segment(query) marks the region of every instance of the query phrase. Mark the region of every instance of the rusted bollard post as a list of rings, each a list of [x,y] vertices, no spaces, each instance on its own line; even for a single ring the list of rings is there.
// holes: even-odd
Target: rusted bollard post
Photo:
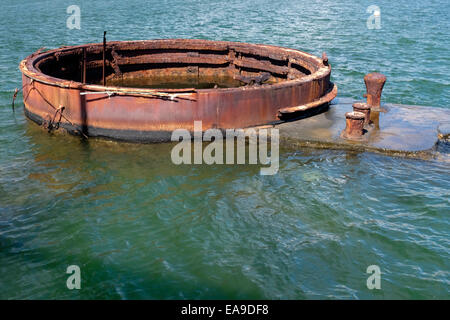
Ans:
[[[360,112],[364,114],[364,125],[366,126],[370,124],[370,119],[371,109],[368,105],[367,103],[353,103],[353,111],[358,112]]]
[[[342,135],[344,138],[349,139],[360,139],[364,133],[364,121],[365,117],[364,113],[358,112],[352,111],[354,112],[348,112],[345,114],[346,118],[346,127]]]
[[[386,81],[386,77],[382,74],[378,73],[368,73],[364,78],[365,83],[367,92],[365,96],[367,99],[367,103],[373,111],[377,110],[378,111],[380,110],[380,106],[381,96],[382,90]]]

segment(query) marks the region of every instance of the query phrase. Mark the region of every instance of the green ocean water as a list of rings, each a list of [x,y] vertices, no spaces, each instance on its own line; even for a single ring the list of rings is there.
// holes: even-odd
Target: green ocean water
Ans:
[[[101,41],[103,30],[108,30],[108,40],[128,40],[160,38],[195,38],[272,44],[300,49],[318,55],[326,50],[333,68],[332,77],[339,87],[339,96],[361,99],[364,92],[363,75],[374,70],[388,76],[382,101],[450,108],[449,1],[443,1],[196,1],[56,1],[18,0],[2,4],[0,35],[0,251],[0,299],[142,299],[312,299],[344,298],[349,299],[413,299],[450,299],[450,227],[450,166],[448,162],[416,160],[344,151],[280,148],[280,170],[275,176],[261,176],[256,165],[175,166],[170,159],[171,144],[139,145],[49,135],[24,118],[20,95],[16,112],[11,112],[12,91],[21,85],[21,76],[17,66],[21,59],[41,47],[47,48]],[[67,7],[73,3],[81,7],[81,30],[71,30],[66,27]],[[70,265],[81,266],[82,290],[68,290],[66,268]],[[378,265],[382,271],[381,290],[369,290],[366,285],[368,265]],[[374,4],[381,8],[381,29],[367,30],[367,7]]]

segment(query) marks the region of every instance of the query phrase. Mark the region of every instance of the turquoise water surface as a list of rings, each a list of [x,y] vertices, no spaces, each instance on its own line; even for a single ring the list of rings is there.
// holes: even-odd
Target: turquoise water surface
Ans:
[[[171,144],[138,145],[47,134],[24,117],[20,95],[16,112],[11,112],[12,91],[21,85],[19,61],[42,46],[47,48],[101,41],[103,30],[108,30],[108,40],[128,40],[162,38],[195,38],[272,44],[300,49],[318,55],[326,51],[333,67],[332,78],[339,85],[339,96],[361,99],[364,92],[363,75],[372,71],[383,72],[388,78],[382,100],[389,102],[450,108],[450,59],[449,54],[450,2],[446,1],[180,1],[61,1],[18,0],[2,4],[0,36],[0,239],[0,298],[7,299],[142,299],[309,299],[314,298],[405,299],[450,298],[450,167],[448,162],[416,160],[345,151],[280,148],[280,171],[274,176],[259,176],[259,165],[175,166],[170,159]],[[66,9],[71,3],[81,7],[81,30],[66,28]],[[68,290],[66,268],[70,265],[81,266],[82,290]],[[378,265],[382,271],[381,290],[369,290],[366,285],[368,265]],[[381,29],[367,30],[367,6],[378,5],[381,11]]]

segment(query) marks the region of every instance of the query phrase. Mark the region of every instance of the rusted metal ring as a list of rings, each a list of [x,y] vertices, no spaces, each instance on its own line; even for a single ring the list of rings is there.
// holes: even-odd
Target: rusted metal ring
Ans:
[[[266,45],[260,45],[232,42],[182,39],[107,42],[105,48],[105,68],[106,86],[102,86],[103,60],[103,43],[60,48],[41,53],[32,54],[20,63],[20,69],[23,73],[24,103],[27,116],[38,122],[55,112],[51,106],[66,105],[65,113],[60,126],[75,134],[82,129],[84,134],[134,141],[167,141],[172,131],[179,128],[192,130],[194,120],[203,120],[203,130],[211,128],[242,128],[267,124],[282,119],[286,115],[318,107],[331,101],[337,95],[337,87],[330,82],[331,67],[326,56],[320,58],[298,50]],[[107,85],[117,79],[124,79],[144,75],[152,77],[159,73],[175,77],[230,76],[245,80],[251,85],[227,88],[207,88],[157,89],[115,86]],[[79,93],[106,93],[115,93],[111,95],[95,95]],[[34,81],[33,86],[24,86]]]

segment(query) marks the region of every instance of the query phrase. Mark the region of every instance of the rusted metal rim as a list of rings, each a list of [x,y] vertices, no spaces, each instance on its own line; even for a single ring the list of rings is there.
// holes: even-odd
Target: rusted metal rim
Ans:
[[[309,110],[310,109],[315,108],[329,102],[334,99],[337,95],[337,85],[333,83],[332,82],[330,89],[325,95],[318,99],[312,102],[303,105],[279,109],[279,114],[281,118],[283,115],[292,114]]]
[[[169,39],[165,40],[122,41],[108,42],[108,47],[133,46],[140,47],[144,47],[148,44],[155,43],[164,43],[171,44],[175,42],[177,45],[190,44],[194,43],[199,45],[199,49],[203,45],[212,44],[216,46],[221,45],[224,49],[236,49],[249,47],[258,50],[262,50],[266,49],[268,53],[272,50],[280,54],[280,57],[287,59],[293,55],[291,63],[297,62],[301,66],[307,68],[316,69],[313,73],[300,78],[285,81],[281,83],[271,84],[276,88],[288,86],[311,81],[330,74],[332,68],[328,64],[324,64],[322,59],[308,53],[298,50],[269,45],[251,44],[236,42],[231,42],[190,39]],[[148,93],[159,91],[167,92],[194,91],[192,87],[185,90],[175,89],[174,90],[168,89],[126,88],[114,86],[105,86],[98,84],[84,84],[79,81],[70,80],[54,77],[44,73],[36,67],[36,64],[46,58],[67,52],[81,51],[83,48],[100,51],[102,43],[89,44],[76,46],[70,46],[54,49],[41,53],[35,53],[22,60],[20,64],[20,69],[22,73],[31,79],[47,84],[65,88],[82,89],[93,91],[117,91],[126,93],[128,91]],[[212,90],[239,90],[239,88],[219,88],[215,89],[196,89],[201,91]],[[259,87],[251,87],[251,89],[257,90]],[[302,60],[294,58],[301,58]]]
[[[330,82],[331,67],[325,54],[320,58],[299,50],[267,45],[205,40],[177,39],[107,42],[104,50],[103,43],[65,47],[32,54],[19,63],[23,75],[25,113],[32,119],[39,123],[54,117],[54,113],[63,105],[61,126],[76,134],[81,130],[87,135],[92,135],[96,132],[106,132],[105,136],[115,138],[121,136],[120,131],[132,132],[147,141],[154,132],[169,132],[178,128],[192,129],[194,120],[203,120],[205,130],[209,128],[239,128],[263,125],[281,120],[285,116],[315,108],[331,101],[337,95],[337,87]],[[247,84],[225,88],[203,88],[187,87],[172,89],[155,87],[149,88],[115,85],[124,79],[135,79],[144,76],[151,79],[163,76],[170,79],[180,77],[192,79],[203,77],[216,79],[230,77]],[[104,72],[106,79],[102,79],[102,63]],[[127,135],[124,140],[135,140]]]

